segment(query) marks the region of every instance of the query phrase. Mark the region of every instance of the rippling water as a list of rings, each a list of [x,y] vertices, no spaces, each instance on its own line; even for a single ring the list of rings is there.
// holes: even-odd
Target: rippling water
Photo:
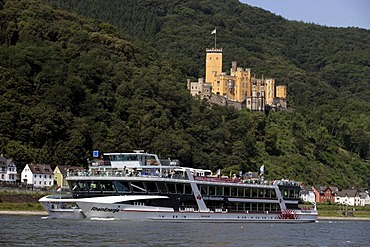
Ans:
[[[370,246],[370,221],[321,221],[317,223],[305,224],[291,224],[243,223],[181,223],[159,222],[114,221],[98,220],[68,220],[44,219],[39,216],[2,216],[0,218],[0,246]]]

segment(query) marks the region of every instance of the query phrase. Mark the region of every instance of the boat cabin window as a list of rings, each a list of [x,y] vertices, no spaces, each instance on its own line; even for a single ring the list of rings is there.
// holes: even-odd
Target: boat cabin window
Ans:
[[[176,191],[176,187],[174,183],[167,183],[167,186],[169,193],[174,194],[178,193]]]
[[[199,189],[201,194],[204,195],[208,195],[208,190],[207,192],[208,186],[202,185],[200,185],[200,189]]]
[[[259,190],[258,194],[259,192],[258,197],[260,198],[264,198],[265,196],[265,190],[263,189],[259,189],[258,192]]]
[[[145,186],[148,193],[158,193],[158,189],[155,182],[145,182]]]
[[[189,184],[185,184],[185,194],[189,195],[193,194],[193,192],[191,188],[191,185]]]
[[[131,182],[131,186],[134,193],[143,193],[147,192],[144,186],[144,183],[142,182]]]
[[[244,188],[238,188],[238,197],[244,197],[245,196],[244,193]]]
[[[85,181],[78,181],[74,187],[71,189],[74,191],[89,191],[89,187],[87,182]]]
[[[258,189],[256,188],[252,188],[252,196],[253,198],[257,198],[258,194]]]
[[[230,192],[230,196],[235,197],[237,196],[237,188],[235,187],[231,187]]]
[[[271,191],[271,198],[276,198],[277,196],[276,197],[276,192],[273,188]]]
[[[104,160],[115,162],[128,162],[137,161],[141,163],[143,165],[152,165],[156,164],[157,160],[157,157],[154,155],[138,153],[133,153],[129,154],[107,154],[103,156],[104,158]]]
[[[114,181],[115,188],[116,188],[118,193],[122,193],[126,194],[127,193],[131,193],[131,190],[128,182],[120,181]]]
[[[251,195],[251,189],[249,188],[245,188],[245,197],[250,197]]]
[[[176,185],[176,189],[178,194],[184,194],[184,184],[177,183]]]
[[[114,185],[112,181],[100,181],[101,190],[104,192],[114,192],[116,191],[114,187]]]
[[[100,182],[96,181],[91,181],[90,186],[90,191],[101,191]]]
[[[157,185],[158,188],[160,193],[164,193],[167,194],[168,193],[167,188],[163,182],[158,182]]]

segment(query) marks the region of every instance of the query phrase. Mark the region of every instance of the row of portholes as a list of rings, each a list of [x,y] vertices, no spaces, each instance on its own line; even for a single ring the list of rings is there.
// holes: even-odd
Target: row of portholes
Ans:
[[[241,216],[236,217],[239,219],[274,219],[274,217],[268,217],[270,218],[266,217],[253,217]],[[276,216],[275,219],[277,219]]]

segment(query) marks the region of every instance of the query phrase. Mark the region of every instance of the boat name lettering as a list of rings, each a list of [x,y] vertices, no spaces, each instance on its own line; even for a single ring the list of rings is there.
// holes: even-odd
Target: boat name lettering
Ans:
[[[211,200],[222,201],[225,199],[222,197],[214,197],[204,196],[203,199],[206,200]]]
[[[92,206],[91,211],[99,211],[110,212],[114,213],[119,212],[119,209],[115,209],[104,207],[106,208],[100,207],[93,207]]]
[[[301,210],[301,213],[311,213],[311,210]]]

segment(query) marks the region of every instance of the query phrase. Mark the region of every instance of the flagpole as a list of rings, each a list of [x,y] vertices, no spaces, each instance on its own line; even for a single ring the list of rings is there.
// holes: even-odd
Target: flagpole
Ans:
[[[215,33],[215,50],[216,48],[216,42],[217,30]],[[216,31],[216,28],[215,29]]]

